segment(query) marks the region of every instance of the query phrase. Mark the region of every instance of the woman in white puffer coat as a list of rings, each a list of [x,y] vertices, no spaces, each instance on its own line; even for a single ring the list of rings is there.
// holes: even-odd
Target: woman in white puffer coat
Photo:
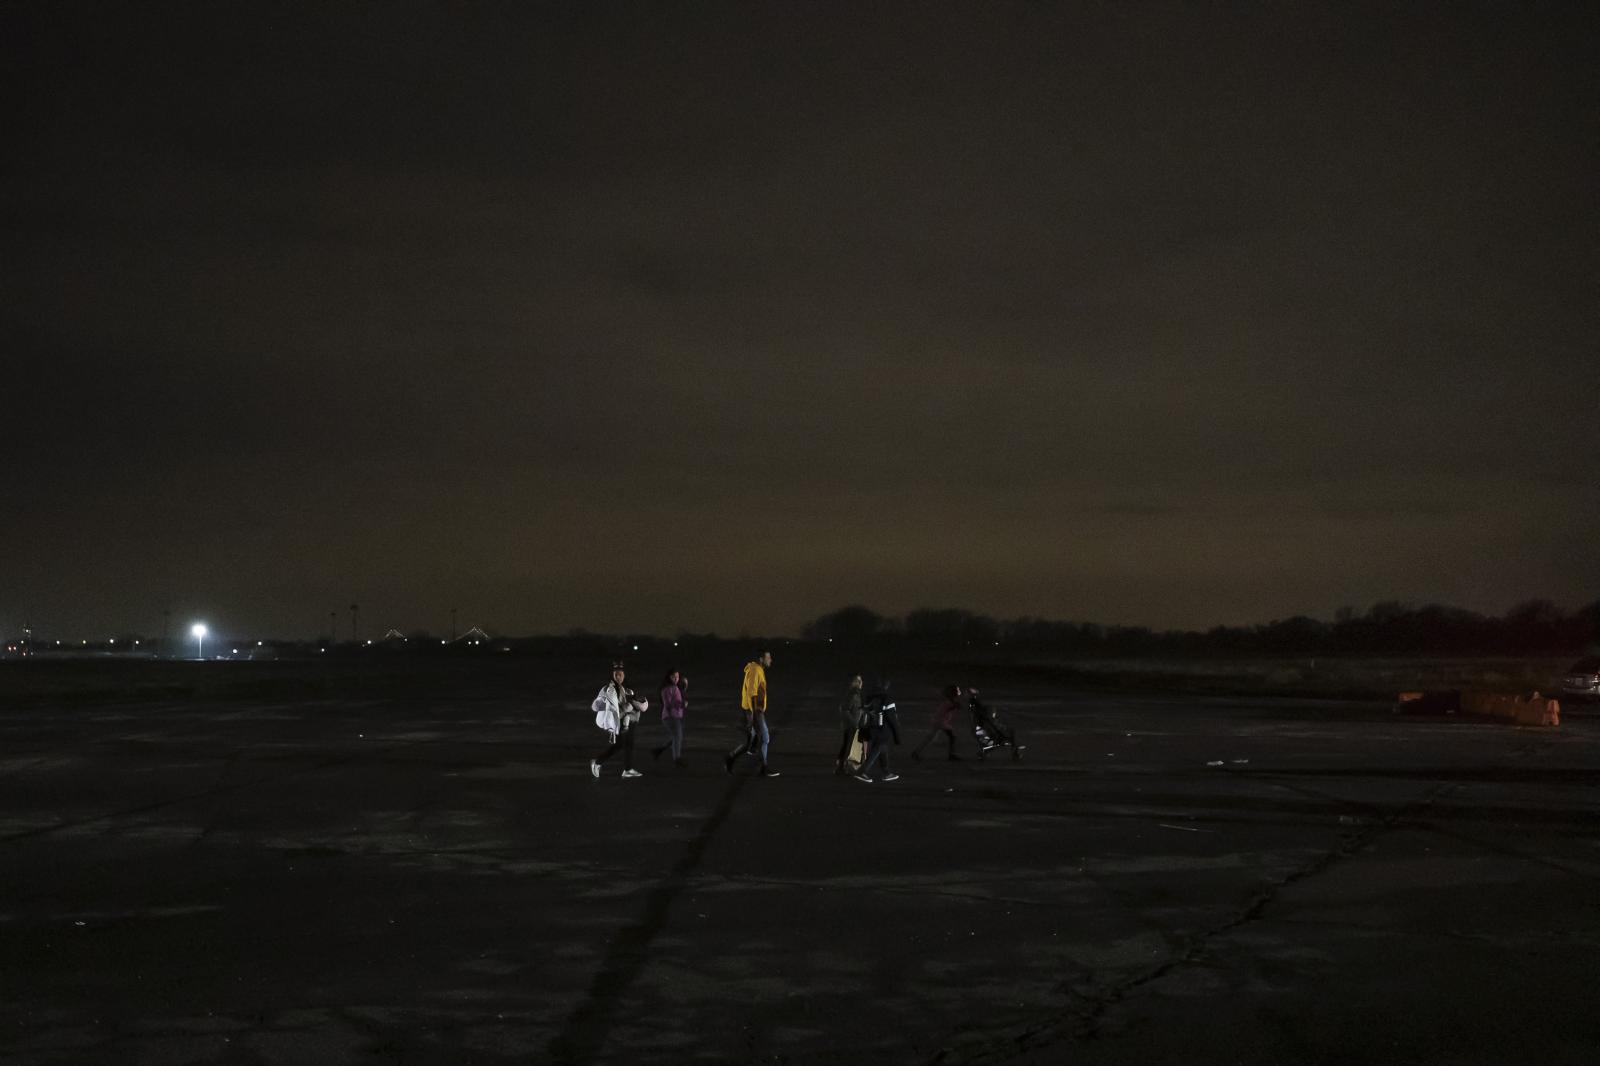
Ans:
[[[624,755],[623,778],[635,778],[643,775],[633,767],[634,739],[634,728],[643,712],[648,709],[648,700],[636,696],[625,685],[625,666],[621,661],[615,661],[612,668],[612,680],[602,688],[592,704],[596,725],[610,734],[610,745],[589,763],[591,775],[597,779],[600,775],[600,765],[620,748]]]

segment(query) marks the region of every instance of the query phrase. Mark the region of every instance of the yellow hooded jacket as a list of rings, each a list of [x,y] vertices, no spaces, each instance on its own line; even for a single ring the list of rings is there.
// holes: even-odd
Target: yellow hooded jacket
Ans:
[[[744,666],[743,682],[741,694],[741,708],[746,711],[765,712],[767,705],[767,688],[764,666],[758,661],[751,661]]]

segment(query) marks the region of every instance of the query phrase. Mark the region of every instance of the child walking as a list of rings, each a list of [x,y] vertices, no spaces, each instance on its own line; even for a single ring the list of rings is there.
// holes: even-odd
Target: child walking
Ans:
[[[661,691],[662,703],[662,721],[666,734],[666,743],[652,750],[652,757],[657,760],[667,751],[671,751],[674,765],[682,769],[685,764],[682,757],[686,703],[687,678],[673,668],[665,675]]]

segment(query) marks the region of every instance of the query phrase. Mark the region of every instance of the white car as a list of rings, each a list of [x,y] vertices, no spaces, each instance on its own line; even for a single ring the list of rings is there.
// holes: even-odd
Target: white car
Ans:
[[[1568,669],[1562,680],[1562,692],[1564,697],[1575,699],[1600,699],[1600,657],[1593,657],[1580,660]]]

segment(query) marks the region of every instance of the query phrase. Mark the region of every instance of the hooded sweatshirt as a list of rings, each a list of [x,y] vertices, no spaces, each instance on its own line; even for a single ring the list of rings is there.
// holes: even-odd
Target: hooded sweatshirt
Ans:
[[[745,665],[741,695],[741,708],[746,711],[765,712],[767,705],[767,689],[764,665],[758,660],[753,660]]]

